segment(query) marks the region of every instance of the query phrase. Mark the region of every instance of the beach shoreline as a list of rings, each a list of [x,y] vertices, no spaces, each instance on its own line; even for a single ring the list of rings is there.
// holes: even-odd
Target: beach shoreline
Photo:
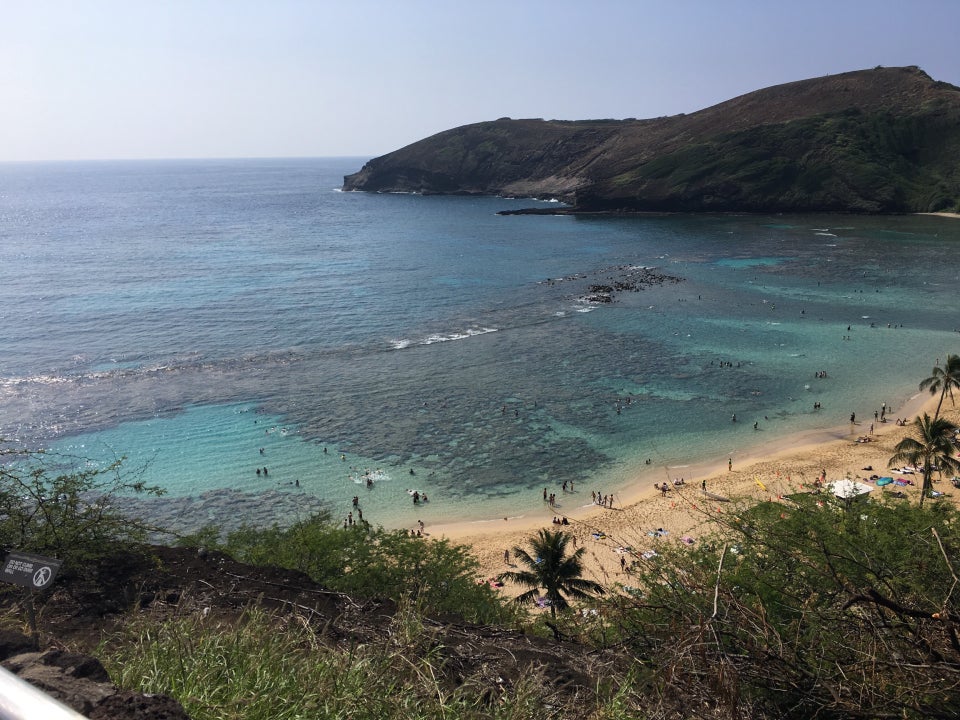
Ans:
[[[512,568],[504,561],[504,551],[526,545],[526,539],[541,528],[562,528],[573,535],[576,546],[585,548],[586,576],[604,584],[630,582],[626,565],[663,542],[682,540],[691,544],[710,527],[712,514],[725,512],[730,506],[706,496],[702,489],[737,502],[778,501],[782,496],[811,489],[822,471],[826,471],[827,482],[891,474],[887,464],[897,442],[911,432],[913,418],[934,411],[939,397],[917,392],[882,424],[871,417],[849,424],[798,433],[753,446],[736,458],[715,458],[699,463],[642,472],[614,501],[612,509],[590,502],[589,487],[560,495],[557,508],[545,503],[543,511],[518,517],[433,524],[427,528],[427,536],[468,546],[479,563],[481,581]],[[940,413],[957,423],[960,412],[947,401]],[[913,502],[919,499],[919,482],[901,487]],[[662,471],[660,481],[670,488],[666,493],[654,488],[650,477]],[[568,525],[555,525],[553,518],[567,518]],[[895,423],[898,417],[907,420],[905,427]],[[868,442],[857,442],[859,437],[872,437]],[[682,476],[683,485],[673,484]]]
[[[919,215],[933,216],[957,219],[960,218],[960,213],[946,212],[930,212],[926,213],[916,213]]]

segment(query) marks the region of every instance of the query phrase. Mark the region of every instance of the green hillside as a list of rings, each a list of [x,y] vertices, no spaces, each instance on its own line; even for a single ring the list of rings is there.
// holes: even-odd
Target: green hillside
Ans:
[[[504,195],[562,199],[578,211],[701,211],[902,213],[960,210],[960,88],[933,80],[917,67],[866,70],[795,82],[753,92],[692,114],[649,120],[608,120],[562,121],[501,119],[448,130],[371,161],[358,172],[345,178],[344,189],[383,192]]]

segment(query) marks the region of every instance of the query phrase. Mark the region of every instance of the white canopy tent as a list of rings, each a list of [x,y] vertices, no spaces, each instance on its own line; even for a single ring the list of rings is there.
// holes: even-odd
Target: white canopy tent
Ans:
[[[843,499],[848,499],[871,492],[874,488],[870,485],[847,479],[835,481],[828,485],[828,489],[836,496]]]

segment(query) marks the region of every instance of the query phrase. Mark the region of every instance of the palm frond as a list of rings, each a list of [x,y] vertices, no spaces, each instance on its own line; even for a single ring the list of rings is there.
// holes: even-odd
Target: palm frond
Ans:
[[[519,595],[515,598],[515,602],[521,604],[534,603],[540,595],[539,588],[534,588]]]
[[[526,566],[527,570],[501,573],[500,578],[531,589],[516,598],[521,602],[529,602],[536,597],[542,588],[551,605],[551,614],[569,607],[566,596],[582,599],[594,594],[603,594],[603,588],[597,583],[581,578],[584,570],[583,557],[585,550],[581,548],[568,555],[567,551],[570,537],[566,532],[542,529],[529,538],[529,549],[514,547],[513,552],[518,564]]]

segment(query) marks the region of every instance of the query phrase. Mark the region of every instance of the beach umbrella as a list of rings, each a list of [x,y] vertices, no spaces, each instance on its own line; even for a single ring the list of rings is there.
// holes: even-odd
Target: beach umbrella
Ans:
[[[836,481],[828,485],[828,489],[835,495],[840,498],[847,499],[871,492],[873,488],[868,485],[850,480],[846,479],[844,480]]]

